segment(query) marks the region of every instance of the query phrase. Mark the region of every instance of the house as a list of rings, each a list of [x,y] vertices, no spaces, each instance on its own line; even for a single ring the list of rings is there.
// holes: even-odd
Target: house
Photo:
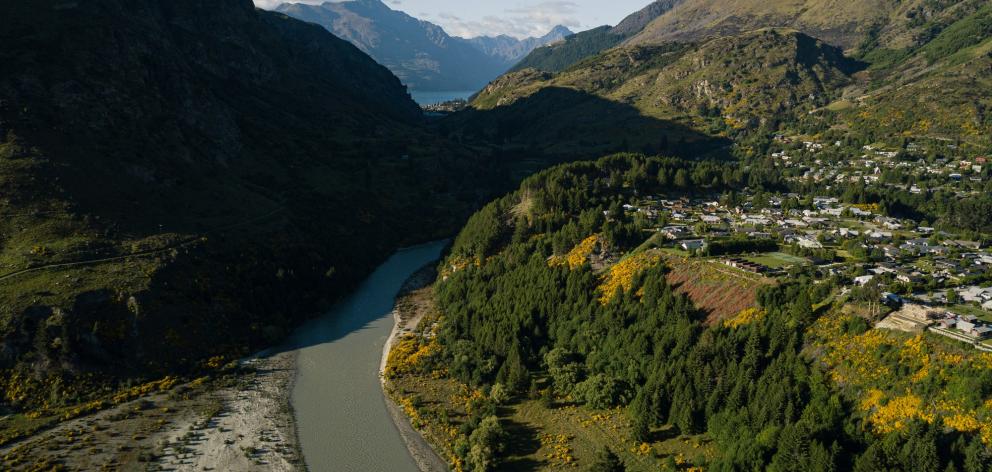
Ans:
[[[981,249],[981,242],[977,241],[955,240],[951,243],[963,248],[977,250]]]
[[[690,251],[698,250],[702,249],[706,247],[706,242],[703,240],[686,240],[681,243],[680,246],[683,250]]]
[[[700,220],[705,223],[710,224],[718,224],[722,223],[722,219],[718,216],[714,215],[707,215],[705,214],[700,216]]]
[[[821,215],[822,214],[834,217],[838,217],[842,216],[843,212],[843,208],[829,208],[821,211]]]
[[[863,286],[869,283],[874,279],[875,275],[865,275],[863,276],[855,277],[854,279],[854,283],[859,286]]]
[[[966,333],[971,333],[977,326],[975,323],[962,320],[964,319],[959,318],[956,324],[956,328]]]
[[[747,225],[757,226],[762,225],[760,226],[768,225],[771,221],[769,218],[761,216],[748,216],[744,219],[743,223]]]
[[[962,299],[968,302],[983,302],[992,300],[992,288],[983,288],[975,286],[968,287],[959,291],[959,293]]]
[[[787,219],[781,222],[783,223],[781,224],[793,227],[798,227],[803,228],[808,227],[808,224],[800,220],[792,219]]]
[[[903,304],[903,299],[899,295],[892,293],[887,292],[882,294],[882,302],[887,305],[894,306],[899,306]]]
[[[856,207],[849,207],[849,209],[852,215],[856,217],[867,217],[872,215],[871,211],[866,211],[858,208]]]
[[[880,241],[883,240],[887,240],[892,238],[892,233],[890,232],[873,231],[867,234],[869,239]]]
[[[851,238],[859,236],[859,231],[846,228],[840,228],[836,230],[838,235],[844,238]]]
[[[801,237],[797,239],[797,243],[800,247],[808,249],[822,249],[823,245],[818,241],[812,238],[807,236],[808,237]]]
[[[670,239],[675,240],[693,235],[691,231],[688,227],[679,225],[675,225],[673,226],[668,226],[661,229],[660,231],[666,238]]]

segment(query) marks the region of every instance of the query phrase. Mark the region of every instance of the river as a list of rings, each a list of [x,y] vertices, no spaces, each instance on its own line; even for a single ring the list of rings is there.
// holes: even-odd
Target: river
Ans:
[[[293,335],[290,348],[298,349],[297,376],[291,399],[295,413],[300,444],[309,469],[314,472],[390,472],[417,471],[416,466],[387,411],[378,373],[384,345],[391,332],[394,322],[391,312],[397,295],[405,280],[423,266],[439,258],[445,242],[436,242],[399,251],[377,269],[354,293],[323,316],[306,324]]]

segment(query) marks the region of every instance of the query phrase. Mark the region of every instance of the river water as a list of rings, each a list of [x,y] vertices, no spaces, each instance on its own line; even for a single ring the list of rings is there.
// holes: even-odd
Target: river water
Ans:
[[[292,336],[290,348],[299,349],[297,378],[291,399],[295,412],[300,444],[310,472],[393,472],[416,471],[417,468],[388,413],[378,374],[383,348],[394,324],[391,313],[397,294],[405,280],[423,266],[439,258],[445,242],[436,242],[399,251],[375,271],[354,293],[323,316],[304,325]]]

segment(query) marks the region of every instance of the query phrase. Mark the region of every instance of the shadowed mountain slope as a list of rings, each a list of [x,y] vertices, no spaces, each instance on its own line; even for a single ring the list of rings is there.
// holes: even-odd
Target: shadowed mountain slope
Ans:
[[[442,236],[484,196],[486,184],[500,173],[423,131],[420,110],[395,76],[350,44],[315,26],[255,8],[250,0],[199,1],[105,0],[89,2],[5,2],[0,7],[0,176],[0,387],[4,404],[20,407],[82,399],[106,378],[142,378],[194,367],[198,359],[218,354],[235,355],[276,340],[303,317],[340,296],[397,246]]]

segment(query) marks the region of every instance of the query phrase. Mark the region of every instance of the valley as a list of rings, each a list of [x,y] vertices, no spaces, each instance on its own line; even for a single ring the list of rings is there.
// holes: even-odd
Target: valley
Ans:
[[[458,37],[379,0],[256,7],[251,0],[95,0],[88,2],[7,2],[0,8],[0,253],[0,470],[562,470],[989,471],[992,463],[992,9],[982,0],[835,1],[657,0],[611,26],[555,27],[546,35]]]

